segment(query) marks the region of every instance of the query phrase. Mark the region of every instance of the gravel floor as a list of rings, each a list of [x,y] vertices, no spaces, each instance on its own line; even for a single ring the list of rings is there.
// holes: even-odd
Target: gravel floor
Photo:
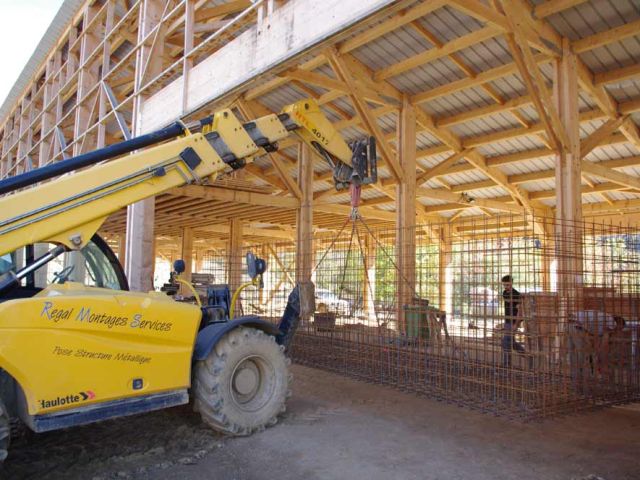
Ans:
[[[60,432],[25,436],[16,440],[0,477],[8,479],[173,479],[177,480],[344,479],[369,480],[386,479],[600,479],[640,479],[640,408],[632,406],[531,424],[519,424],[401,393],[388,388],[361,383],[318,370],[294,366],[294,393],[289,402],[288,411],[278,425],[262,433],[244,438],[223,437],[207,429],[187,406]]]

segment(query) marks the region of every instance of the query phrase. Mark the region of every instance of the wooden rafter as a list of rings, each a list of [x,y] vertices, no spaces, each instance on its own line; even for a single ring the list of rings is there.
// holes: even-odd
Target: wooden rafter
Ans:
[[[628,116],[621,116],[617,118],[612,118],[608,120],[590,135],[581,141],[580,148],[580,154],[582,158],[586,157],[591,151],[599,145],[623,124],[623,122],[627,120]]]
[[[616,42],[623,40],[626,38],[637,35],[640,30],[640,20],[637,20],[613,29],[608,30],[586,37],[576,41],[572,42],[572,48],[577,54],[581,53]]]
[[[383,80],[400,74],[417,67],[446,56],[468,47],[498,36],[502,31],[498,28],[490,26],[463,36],[451,41],[439,48],[435,47],[424,52],[397,63],[389,66],[377,72],[374,77],[375,80]]]
[[[371,113],[369,108],[359,87],[353,78],[352,74],[339,53],[334,49],[329,49],[327,53],[330,63],[337,76],[349,86],[349,96],[355,109],[366,128],[376,139],[378,144],[378,148],[382,155],[392,174],[399,183],[403,177],[402,171],[395,156],[391,151],[379,127],[375,118]]]
[[[586,2],[587,0],[547,0],[542,3],[537,5],[534,9],[534,14],[536,18],[544,18],[554,14],[571,8]]]

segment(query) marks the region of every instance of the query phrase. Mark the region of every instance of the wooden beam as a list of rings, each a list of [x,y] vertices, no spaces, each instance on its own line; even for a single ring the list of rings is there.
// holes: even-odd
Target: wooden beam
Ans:
[[[300,69],[294,69],[281,74],[289,78],[297,80],[329,90],[337,90],[347,95],[351,91],[346,83],[329,77],[325,75]],[[381,105],[385,105],[389,103],[380,96],[378,92],[368,88],[355,78],[355,83],[359,86],[364,98],[370,101]]]
[[[640,190],[640,178],[634,177],[624,173],[613,170],[594,162],[583,160],[581,164],[582,171],[586,172],[604,179],[633,189]]]
[[[481,198],[475,198],[468,195],[453,193],[443,189],[416,188],[416,196],[419,197],[431,198],[435,200],[444,201],[470,207],[474,206],[488,208],[494,210],[522,214],[525,209],[521,206],[501,200]]]
[[[586,2],[587,0],[548,0],[534,7],[534,15],[538,18],[544,18],[554,14],[571,8]]]
[[[394,212],[380,210],[373,207],[360,207],[359,210],[360,214],[366,219],[380,220],[392,223],[396,222],[396,216]],[[352,210],[350,206],[326,203],[314,203],[314,211],[332,214],[345,218],[351,214]]]
[[[185,280],[189,282],[191,281],[193,257],[193,229],[190,227],[183,227],[182,230],[181,253],[181,258],[185,263],[185,270],[181,277]],[[184,295],[191,295],[188,290],[181,287],[181,290]]]
[[[242,229],[243,235],[249,237],[264,237],[265,239],[292,240],[294,236],[292,232],[284,231],[280,229],[272,228],[260,228],[250,227],[243,224]],[[211,224],[209,225],[194,227],[197,237],[199,232],[213,232],[228,235],[231,230],[229,223],[225,225],[221,224]]]
[[[475,150],[471,149],[455,153],[447,158],[437,165],[427,170],[426,170],[417,177],[417,181],[418,185],[422,185],[432,178],[433,178],[446,173],[450,166],[454,164],[464,157],[466,153],[471,153]]]
[[[463,90],[475,87],[488,82],[496,80],[503,77],[511,75],[517,72],[519,67],[513,62],[478,73],[474,78],[466,78],[454,81],[444,85],[413,95],[411,99],[412,103],[421,103],[431,100]],[[548,63],[552,60],[548,55],[538,54],[533,57],[537,64]]]
[[[640,64],[635,64],[617,69],[603,71],[594,75],[594,83],[596,87],[599,87],[608,84],[617,83],[636,77],[640,77]]]
[[[366,128],[377,140],[377,147],[395,179],[400,182],[404,176],[403,171],[385,139],[375,117],[371,114],[370,109],[367,105],[360,90],[353,77],[351,72],[342,58],[335,49],[328,49],[327,54],[330,63],[335,73],[339,77],[349,86],[350,92],[349,96],[355,109]]]
[[[524,31],[525,25],[533,21],[530,17],[528,11],[523,11],[519,2],[511,0],[503,0],[502,4],[508,14],[509,25],[512,33],[506,35],[507,41],[526,86],[538,112],[541,122],[544,126],[548,138],[556,149],[565,148],[569,142],[567,134],[551,99],[549,92],[532,53],[526,41]]]
[[[626,38],[637,35],[640,30],[640,19],[615,28],[598,33],[572,42],[572,48],[575,53],[579,54],[616,42],[623,40]]]
[[[585,157],[605,139],[609,137],[613,132],[617,130],[628,117],[629,116],[619,116],[621,117],[609,119],[590,135],[581,141],[580,146],[580,151],[581,159]]]
[[[243,223],[241,219],[234,218],[229,221],[228,257],[227,262],[227,271],[228,277],[227,281],[232,291],[235,291],[241,284],[242,273],[244,261],[242,248],[243,244]]]
[[[311,282],[313,262],[313,189],[313,153],[307,144],[301,144],[298,149],[298,185],[302,195],[299,208],[296,213],[296,282],[304,283]]]
[[[223,201],[253,205],[279,207],[281,208],[294,209],[299,207],[300,202],[297,198],[269,195],[259,193],[228,189],[215,186],[209,186],[190,185],[174,189],[167,193],[174,195],[211,200]]]
[[[640,132],[637,126],[631,117],[625,119],[620,127],[622,134],[626,137],[628,141],[634,145],[637,150],[640,150]]]
[[[386,79],[400,74],[435,60],[449,55],[460,50],[464,49],[495,37],[502,33],[501,29],[492,26],[488,26],[458,38],[447,43],[440,48],[436,47],[430,49],[420,54],[410,57],[405,60],[389,66],[375,73],[374,79],[378,81]]]
[[[594,76],[582,60],[578,59],[577,61],[578,79],[580,86],[591,95],[598,107],[605,113],[610,116],[617,116],[618,112],[617,104],[604,88],[605,87],[595,85]]]
[[[447,3],[443,0],[427,0],[411,8],[405,9],[397,13],[391,18],[375,26],[368,28],[358,35],[345,41],[338,45],[338,52],[343,55],[350,52],[361,46],[366,44],[384,35],[426,15],[436,10]]]
[[[529,18],[526,24],[522,25],[525,38],[525,44],[529,44],[540,51],[553,56],[557,57],[561,41],[560,35],[552,28],[540,21]],[[452,6],[457,9],[469,15],[496,27],[501,29],[501,31],[506,32],[510,30],[510,28],[507,16],[477,0],[451,0]],[[519,11],[526,12],[530,18],[531,9],[527,2],[521,1],[517,1],[516,5]]]
[[[182,94],[184,78],[180,76],[156,93],[144,103],[142,114],[142,132],[149,132],[214,102],[223,102],[241,87],[246,87],[259,76],[316,47],[327,43],[364,19],[375,15],[385,8],[394,6],[394,0],[371,0],[364,2],[357,0],[326,0],[320,3],[307,0],[289,0],[269,16],[270,28],[266,29],[263,24],[252,25],[233,40],[220,48],[192,68],[187,79],[189,95],[184,109]],[[215,78],[215,82],[211,83],[210,78]]]
[[[404,333],[406,324],[404,306],[411,304],[415,295],[416,273],[416,252],[415,248],[416,228],[416,108],[409,103],[409,97],[404,97],[397,127],[398,135],[398,157],[400,165],[405,173],[403,179],[397,184],[396,205],[396,264],[398,268],[397,288],[398,302],[397,318],[399,331]]]

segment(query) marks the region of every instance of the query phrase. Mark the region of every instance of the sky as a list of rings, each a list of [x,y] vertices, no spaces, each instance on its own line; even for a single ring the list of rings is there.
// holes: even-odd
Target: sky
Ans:
[[[37,45],[63,2],[63,0],[0,0],[0,58],[2,58],[2,72],[0,76],[0,105],[4,100],[31,56]]]

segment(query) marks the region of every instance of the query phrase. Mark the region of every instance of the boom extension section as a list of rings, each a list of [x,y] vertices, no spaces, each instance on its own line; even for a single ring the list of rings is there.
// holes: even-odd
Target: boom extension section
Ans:
[[[256,157],[278,149],[278,142],[293,134],[312,147],[332,165],[337,190],[351,183],[366,184],[376,181],[375,144],[372,139],[354,142],[350,147],[312,99],[286,106],[280,115],[273,114],[242,124],[230,110],[222,110],[188,127],[179,123],[159,131],[0,181],[0,193],[6,193],[56,177],[53,181],[0,198],[0,256],[22,246],[39,242],[53,242],[73,250],[83,248],[109,215],[128,205],[189,183],[206,183],[208,178],[241,168]]]

